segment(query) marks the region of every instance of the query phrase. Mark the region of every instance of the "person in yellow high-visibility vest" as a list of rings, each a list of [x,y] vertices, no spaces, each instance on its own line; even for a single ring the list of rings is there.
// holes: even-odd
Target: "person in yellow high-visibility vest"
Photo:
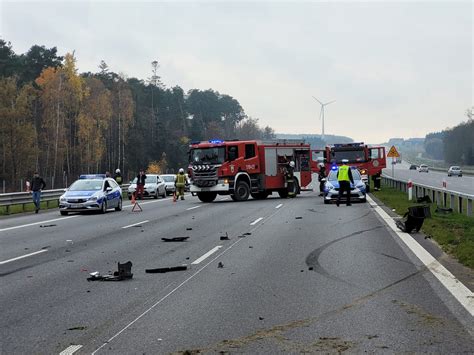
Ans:
[[[342,197],[345,191],[347,192],[347,196],[346,205],[351,206],[350,200],[351,188],[351,183],[354,184],[354,182],[350,167],[347,165],[348,161],[347,159],[342,159],[342,164],[338,170],[337,177],[339,185],[339,192],[336,204],[339,207],[341,197]]]
[[[182,168],[180,168],[178,174],[176,175],[175,184],[177,192],[176,198],[181,198],[181,200],[184,200],[184,193],[186,182],[186,177],[184,173],[184,169]]]

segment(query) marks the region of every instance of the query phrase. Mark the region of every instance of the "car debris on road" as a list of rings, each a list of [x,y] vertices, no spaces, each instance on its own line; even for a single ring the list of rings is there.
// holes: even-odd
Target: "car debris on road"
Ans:
[[[90,273],[91,276],[86,280],[91,281],[120,281],[134,278],[133,277],[133,273],[131,273],[132,262],[130,261],[123,264],[118,263],[118,270],[112,274],[102,275],[98,271]]]

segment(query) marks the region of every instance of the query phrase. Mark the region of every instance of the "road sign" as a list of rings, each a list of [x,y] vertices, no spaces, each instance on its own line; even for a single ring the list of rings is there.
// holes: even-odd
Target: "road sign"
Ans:
[[[401,156],[400,155],[395,147],[396,146],[392,146],[389,151],[387,155],[387,157],[397,158]]]

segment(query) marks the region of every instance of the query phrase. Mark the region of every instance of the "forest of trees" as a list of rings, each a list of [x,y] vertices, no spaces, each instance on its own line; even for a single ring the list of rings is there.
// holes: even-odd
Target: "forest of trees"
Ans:
[[[474,165],[474,118],[473,113],[474,108],[471,108],[466,111],[467,121],[460,124],[452,128],[439,132],[431,133],[426,135],[424,144],[426,155],[430,158],[440,160],[445,160],[448,164],[470,165]]]
[[[62,187],[74,180],[81,173],[102,173],[120,168],[125,177],[129,177],[143,167],[157,173],[175,170],[179,167],[187,167],[188,142],[215,138],[226,139],[270,139],[274,137],[274,130],[268,126],[261,129],[257,119],[247,116],[239,102],[230,96],[211,89],[205,90],[193,89],[185,93],[180,86],[169,88],[164,86],[158,73],[159,61],[150,62],[150,77],[146,80],[131,78],[112,72],[104,61],[98,64],[98,72],[78,73],[74,53],[67,53],[63,56],[58,55],[56,47],[50,48],[34,45],[25,54],[15,54],[11,43],[0,39],[0,180],[6,182],[7,192],[20,190],[20,180],[30,177],[36,169],[47,179],[49,187]]]

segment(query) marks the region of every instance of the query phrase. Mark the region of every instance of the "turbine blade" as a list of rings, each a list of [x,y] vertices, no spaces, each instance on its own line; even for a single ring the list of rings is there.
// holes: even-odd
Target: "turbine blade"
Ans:
[[[316,98],[317,97],[311,96],[322,105],[324,104]]]
[[[323,104],[325,105],[328,105],[335,102],[337,100],[332,100],[334,101],[331,101],[327,103]]]

